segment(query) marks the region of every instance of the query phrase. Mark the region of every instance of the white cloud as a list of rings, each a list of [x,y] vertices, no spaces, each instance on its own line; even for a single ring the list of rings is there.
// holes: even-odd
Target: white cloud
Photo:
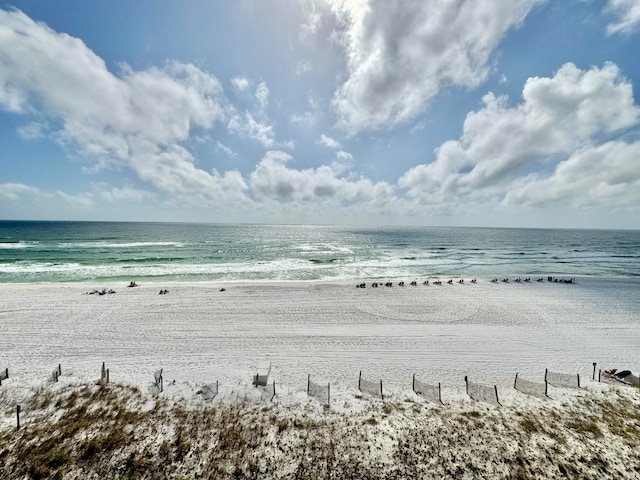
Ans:
[[[320,138],[316,143],[320,145],[322,145],[326,147],[335,149],[341,147],[340,142],[339,142],[332,138],[323,134],[322,134]]]
[[[142,179],[160,190],[174,194],[199,191],[212,205],[218,199],[234,196],[225,190],[224,178],[196,168],[193,155],[182,145],[189,140],[193,129],[210,129],[219,124],[224,124],[232,111],[216,78],[193,65],[170,61],[162,69],[154,68],[138,72],[123,64],[119,76],[109,72],[103,60],[97,56],[79,39],[55,32],[42,23],[36,23],[21,11],[0,11],[0,107],[19,113],[32,113],[48,120],[54,138],[76,153],[87,163],[89,172],[105,168],[130,168]],[[268,139],[269,129],[256,124],[248,132]],[[36,133],[27,126],[22,130],[23,136]]]
[[[227,126],[228,130],[232,133],[244,138],[247,138],[259,142],[266,148],[274,147],[274,137],[273,126],[257,121],[250,112],[246,111],[242,114],[238,113],[231,117]]]
[[[426,128],[426,122],[423,120],[422,120],[419,122],[410,129],[410,133],[413,135],[418,133]]]
[[[269,90],[265,82],[262,82],[257,86],[255,95],[259,105],[260,110],[264,110],[268,106],[269,100]]]
[[[607,26],[607,34],[610,35],[618,33],[627,34],[631,34],[640,30],[640,2],[637,0],[609,0],[606,10],[608,11],[617,17],[617,21],[608,25]]]
[[[250,176],[249,184],[256,199],[263,202],[276,201],[283,201],[294,204],[321,204],[334,207],[347,207],[354,203],[366,206],[382,205],[394,199],[392,186],[384,182],[374,183],[370,180],[365,178],[350,179],[340,176],[340,173],[328,166],[322,166],[316,169],[295,170],[288,166],[294,159],[284,152],[272,151],[267,153]]]
[[[116,187],[111,186],[105,183],[99,183],[97,182],[92,184],[93,193],[101,202],[118,203],[130,203],[139,204],[143,202],[150,202],[157,203],[157,194],[145,190],[141,190],[130,186]]]
[[[87,194],[71,195],[60,191],[48,192],[37,187],[20,183],[5,183],[0,185],[0,199],[6,200],[26,206],[31,209],[39,205],[63,205],[84,208],[90,207],[94,205],[92,194]]]
[[[296,114],[292,115],[291,121],[300,125],[311,127],[315,125],[322,114],[322,103],[316,96],[312,90],[308,94],[308,98],[307,100],[310,110],[301,114]]]
[[[350,161],[354,158],[353,157],[350,153],[343,151],[338,151],[336,154],[336,158],[338,161],[342,161],[346,162]]]
[[[245,77],[235,77],[231,79],[231,83],[234,89],[238,92],[243,92],[247,91],[250,87],[251,85],[251,81]]]
[[[507,194],[504,201],[505,205],[523,205],[531,207],[556,205],[560,203],[576,208],[593,207],[630,207],[640,211],[640,142],[629,144],[618,141],[612,141],[596,147],[587,147],[578,151],[566,160],[558,164],[553,174],[545,178],[538,175],[530,175],[518,182],[513,190]]]
[[[507,31],[520,24],[532,8],[545,0],[498,0],[482,2],[437,1],[337,0],[329,0],[336,18],[347,60],[347,78],[335,93],[333,104],[339,117],[338,126],[351,134],[370,129],[386,129],[415,118],[443,88],[449,86],[475,87],[487,77],[490,57]]]
[[[299,39],[303,42],[307,40],[315,35],[319,28],[321,24],[322,20],[322,15],[316,10],[313,4],[310,12],[307,16],[307,23],[303,24],[300,29],[299,35]]]
[[[444,142],[436,152],[436,160],[429,165],[420,165],[406,172],[399,180],[399,186],[407,189],[410,196],[421,201],[434,198],[447,199],[455,203],[476,199],[499,199],[507,194],[509,204],[513,204],[519,196],[510,192],[534,181],[541,182],[540,178],[529,178],[523,183],[522,176],[532,164],[544,167],[562,161],[578,150],[584,152],[557,166],[554,183],[569,178],[564,172],[578,170],[572,165],[595,161],[585,153],[601,142],[616,133],[638,124],[640,117],[640,108],[634,104],[632,86],[621,74],[616,65],[608,63],[601,68],[594,68],[584,71],[571,64],[566,64],[551,78],[531,77],[524,86],[522,103],[513,107],[507,107],[507,99],[488,94],[484,98],[485,107],[479,111],[469,113],[465,121],[461,139]],[[616,161],[608,161],[601,167],[612,169],[610,174],[617,177],[623,169]],[[557,187],[546,190],[547,198],[552,201],[561,189]],[[583,173],[597,180],[598,172],[591,167]],[[619,184],[621,188],[631,188],[631,184]]]
[[[311,71],[312,67],[310,63],[305,61],[301,61],[296,64],[295,74],[298,76]]]
[[[35,121],[27,124],[23,126],[18,128],[18,133],[23,139],[28,140],[34,140],[43,138],[49,133],[50,129],[49,125],[45,122],[41,121]]]
[[[5,183],[0,185],[0,197],[10,200],[17,200],[23,195],[27,194],[29,195],[40,194],[41,191],[35,187],[20,183]]]
[[[230,157],[236,157],[239,155],[235,152],[229,147],[223,144],[219,141],[216,142],[216,147]]]

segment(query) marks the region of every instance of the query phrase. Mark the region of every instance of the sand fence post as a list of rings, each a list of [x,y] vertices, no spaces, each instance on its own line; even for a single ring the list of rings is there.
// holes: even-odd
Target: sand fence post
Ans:
[[[163,391],[163,368],[160,368],[160,369],[153,372],[154,380],[154,384],[157,389],[161,392]]]
[[[545,379],[544,385],[545,383],[545,397],[550,398],[548,394],[548,381],[547,383]]]
[[[468,381],[468,377],[466,376],[464,377],[466,388],[466,394],[469,395]]]
[[[514,389],[518,389],[516,388],[517,384],[518,373],[516,373],[514,383]],[[546,382],[545,383],[546,385]]]
[[[327,386],[327,402],[330,406],[330,381]]]
[[[384,400],[383,390],[382,383],[382,379],[380,379],[380,392],[381,400],[385,401]]]
[[[596,367],[597,363],[595,362],[593,362],[593,374],[592,379],[595,380]]]
[[[109,383],[109,369],[105,367],[105,362],[103,362],[101,372],[101,377],[100,382],[103,383]]]
[[[17,430],[19,430],[20,426],[20,413],[21,409],[20,405],[17,405],[16,408],[17,427]]]
[[[307,392],[307,395],[309,395],[310,389],[310,374],[308,374]]]
[[[360,370],[359,375],[358,386],[358,390],[361,391],[361,379],[362,373]]]
[[[497,385],[494,385],[495,395],[497,404],[500,406],[502,406],[502,405],[499,400],[498,393]]]
[[[53,370],[52,374],[52,378],[54,382],[58,382],[59,381],[59,377],[61,374],[61,364],[57,364],[59,365]]]
[[[601,369],[599,369],[598,374],[598,382],[601,382]]]

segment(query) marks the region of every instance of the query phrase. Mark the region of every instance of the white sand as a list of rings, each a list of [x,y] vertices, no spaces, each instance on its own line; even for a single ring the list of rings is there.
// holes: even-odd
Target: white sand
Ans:
[[[366,379],[381,380],[386,394],[402,396],[411,391],[411,379],[414,372],[422,382],[442,384],[444,400],[457,399],[464,390],[464,376],[477,383],[496,384],[508,403],[515,374],[534,381],[543,381],[545,367],[557,372],[579,373],[584,383],[592,376],[594,361],[601,368],[622,368],[640,371],[637,354],[640,306],[638,281],[579,279],[577,284],[527,283],[494,284],[488,281],[438,286],[399,286],[359,289],[351,283],[290,283],[266,284],[151,283],[128,289],[125,284],[7,284],[0,286],[0,329],[2,333],[0,368],[9,367],[12,387],[42,385],[59,362],[67,381],[97,381],[103,360],[107,364],[112,381],[147,387],[151,384],[153,371],[163,367],[166,395],[190,398],[206,383],[220,381],[219,401],[233,401],[243,393],[260,363],[272,362],[271,380],[277,381],[279,403],[297,403],[304,394],[308,373],[319,383],[331,382],[333,395],[353,395],[360,370]],[[116,290],[115,295],[89,295],[85,292],[103,288]],[[163,287],[170,291],[165,295],[157,294]]]
[[[0,387],[0,431],[9,437],[7,469],[20,464],[20,452],[30,451],[28,431],[55,432],[57,427],[33,423],[39,416],[53,425],[73,409],[64,402],[71,391],[95,390],[103,360],[109,369],[111,382],[139,387],[150,395],[134,402],[120,386],[113,390],[130,408],[163,414],[160,430],[152,416],[135,427],[135,441],[93,464],[93,477],[112,478],[130,455],[163,461],[163,445],[174,443],[185,423],[197,431],[189,437],[191,454],[166,466],[176,478],[192,478],[215,469],[261,469],[263,478],[294,478],[299,468],[310,478],[327,475],[328,462],[337,461],[338,476],[360,475],[371,467],[382,478],[407,478],[428,475],[438,478],[554,478],[574,475],[584,478],[633,478],[640,469],[640,450],[632,440],[640,428],[637,416],[626,420],[624,411],[640,407],[639,390],[591,381],[594,361],[601,369],[622,368],[640,372],[637,353],[640,318],[639,280],[578,279],[578,284],[528,283],[494,284],[484,279],[475,284],[399,286],[359,289],[352,283],[218,284],[197,283],[151,283],[128,289],[125,284],[8,284],[0,286],[0,369],[9,368],[10,376]],[[545,369],[581,375],[583,390],[549,388],[550,399],[541,400],[513,390],[514,375],[542,383]],[[200,431],[201,386],[218,380],[220,392],[213,403],[233,404],[244,401],[237,421],[227,409],[213,410],[220,420]],[[272,410],[256,407],[261,395],[251,386],[251,378],[263,364],[272,364],[270,381],[275,381],[277,397]],[[474,382],[498,387],[502,408],[472,401],[465,393],[464,375]],[[235,447],[222,448],[216,439],[230,432],[243,436],[263,431],[253,453],[243,450],[239,457],[226,457]],[[423,382],[442,385],[443,407],[432,405],[411,392],[413,373]],[[305,395],[308,375],[317,383],[331,382],[331,410],[326,410]],[[382,380],[386,405],[357,391],[358,372],[370,381]],[[104,423],[78,433],[71,448],[80,460],[88,442],[112,422],[105,417]],[[37,405],[39,397],[49,398],[41,408],[23,412],[27,435],[14,434],[16,404]],[[152,398],[153,371],[163,367],[165,391]],[[87,464],[67,465],[68,478],[85,478]],[[52,385],[49,374],[61,363],[60,382]],[[90,295],[85,292],[104,288],[117,290],[115,294]],[[193,408],[188,420],[179,411],[183,404]],[[316,475],[310,468],[317,462],[326,469]],[[309,450],[310,445],[323,445],[324,450]],[[49,448],[40,444],[37,456]]]

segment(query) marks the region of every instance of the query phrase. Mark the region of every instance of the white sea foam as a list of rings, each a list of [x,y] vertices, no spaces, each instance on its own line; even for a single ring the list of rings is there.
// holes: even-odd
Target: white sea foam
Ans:
[[[0,243],[2,253],[1,282],[62,281],[129,276],[170,277],[177,280],[302,280],[419,277],[436,277],[467,276],[471,277],[540,276],[578,276],[582,275],[637,276],[640,268],[636,245],[640,244],[639,232],[587,232],[558,230],[540,231],[496,229],[448,229],[373,227],[368,228],[240,225],[113,224],[72,222],[0,222],[0,238],[10,243]]]
[[[38,247],[41,244],[38,242],[26,242],[21,241],[17,242],[0,242],[0,249],[6,249],[6,250],[34,248]]]
[[[184,243],[180,242],[168,242],[159,241],[155,242],[64,242],[59,244],[60,248],[76,249],[78,248],[87,249],[97,248],[104,249],[141,248],[156,247],[174,247],[179,248],[184,246]]]

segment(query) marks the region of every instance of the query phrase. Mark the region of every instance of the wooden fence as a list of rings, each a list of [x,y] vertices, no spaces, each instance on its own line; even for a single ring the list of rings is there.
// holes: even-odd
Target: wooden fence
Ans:
[[[362,377],[362,373],[360,370],[358,384],[358,388],[361,392],[366,393],[372,396],[380,398],[382,400],[384,400],[383,390],[382,386],[382,382],[381,378],[378,382],[366,380]]]
[[[441,397],[441,385],[439,382],[436,387],[435,385],[430,385],[422,382],[417,379],[415,374],[413,374],[412,389],[416,394],[432,402],[436,403],[443,404]]]
[[[496,385],[490,386],[483,385],[474,383],[469,381],[467,376],[465,376],[466,391],[468,396],[472,399],[476,401],[481,401],[495,405],[501,406],[503,405],[499,402],[497,386]]]
[[[330,383],[327,383],[327,385],[322,385],[315,383],[311,381],[310,375],[308,375],[307,389],[307,393],[310,397],[314,398],[323,404],[330,405]]]

